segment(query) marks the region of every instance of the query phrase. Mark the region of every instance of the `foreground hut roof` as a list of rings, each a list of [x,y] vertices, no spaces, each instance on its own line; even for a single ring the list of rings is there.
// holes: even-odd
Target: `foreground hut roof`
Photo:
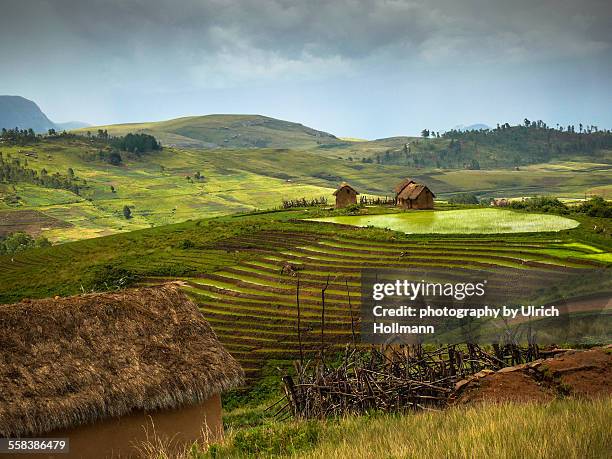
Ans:
[[[414,200],[425,190],[429,191],[435,198],[435,194],[426,186],[422,184],[416,183],[413,182],[404,187],[398,195],[397,198],[400,199],[407,199]]]
[[[212,395],[241,384],[244,376],[241,367],[219,342],[215,334],[194,303],[174,285],[168,284],[161,287],[130,289],[115,293],[93,294],[55,299],[35,300],[0,306],[0,437],[35,436],[60,428],[69,428],[110,417],[122,416],[134,410],[149,410],[175,408],[205,401]]]
[[[333,194],[335,197],[342,189],[346,188],[350,188],[348,189],[352,190],[355,194],[359,194],[352,186],[345,182],[342,182],[340,186],[338,188]]]
[[[411,178],[406,178],[396,185],[393,190],[397,196],[406,186],[412,183],[415,183],[414,180],[410,179]]]

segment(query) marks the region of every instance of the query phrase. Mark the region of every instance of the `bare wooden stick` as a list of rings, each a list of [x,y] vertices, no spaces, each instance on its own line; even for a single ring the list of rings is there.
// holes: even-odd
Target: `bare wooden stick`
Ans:
[[[324,357],[324,339],[325,317],[325,293],[329,285],[330,276],[328,273],[326,284],[323,288],[321,292],[321,302],[322,306],[321,313],[321,356]]]
[[[356,342],[355,329],[354,318],[351,301],[350,291],[348,285],[348,280],[346,279],[345,278],[345,282],[347,294],[349,308],[351,320],[351,324],[352,342],[354,348],[356,344]]]
[[[300,365],[303,366],[304,358],[303,352],[303,348],[301,336],[301,322],[300,299],[300,276],[298,271],[297,276],[296,298],[297,310],[297,330],[299,347],[300,357]]]

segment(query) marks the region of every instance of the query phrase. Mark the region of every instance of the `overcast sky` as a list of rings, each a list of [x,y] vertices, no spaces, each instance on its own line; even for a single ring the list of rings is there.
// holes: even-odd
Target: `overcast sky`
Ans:
[[[581,122],[612,129],[612,2],[608,0],[437,0],[433,1],[287,0],[2,0],[0,11],[0,94],[15,94],[34,100],[53,121],[78,120],[96,124],[162,120],[181,116],[217,113],[258,113],[301,123],[342,136],[373,138],[416,133],[425,128],[442,131],[458,124],[516,122],[526,117],[564,125]]]

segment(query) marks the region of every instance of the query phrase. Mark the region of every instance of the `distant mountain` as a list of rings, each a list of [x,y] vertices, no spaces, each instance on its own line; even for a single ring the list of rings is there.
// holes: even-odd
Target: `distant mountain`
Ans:
[[[90,127],[92,125],[91,124],[83,122],[77,121],[67,121],[69,122],[58,123],[54,123],[57,127],[56,129],[63,131],[64,130],[72,130],[82,128]]]
[[[15,128],[26,129],[31,128],[36,132],[45,132],[49,129],[58,127],[40,110],[37,104],[32,101],[19,96],[0,95],[0,128]]]
[[[90,128],[75,130],[81,132],[88,130],[95,132],[99,129],[106,129],[110,135],[124,135],[128,133],[145,133],[153,135],[165,145],[205,148],[311,148],[319,146],[335,145],[345,143],[331,134],[313,129],[302,124],[285,121],[259,115],[240,115],[217,114],[213,115],[186,117],[160,122],[134,123],[103,126],[94,126]]]
[[[455,130],[464,131],[478,130],[485,129],[491,129],[491,127],[485,124],[481,123],[475,123],[477,124],[467,125],[458,125],[452,128]]]

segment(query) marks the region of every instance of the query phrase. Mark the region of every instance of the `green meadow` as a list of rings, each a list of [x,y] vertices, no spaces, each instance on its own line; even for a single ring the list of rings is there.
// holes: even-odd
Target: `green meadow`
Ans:
[[[213,149],[165,147],[163,151],[150,153],[140,158],[126,157],[121,165],[115,166],[96,159],[97,148],[85,138],[56,138],[23,147],[17,146],[3,146],[0,150],[8,158],[17,159],[38,172],[45,168],[49,173],[65,174],[72,167],[77,178],[87,183],[79,195],[66,190],[45,188],[23,183],[0,184],[0,211],[37,210],[72,226],[68,228],[43,229],[43,235],[55,242],[63,242],[176,223],[183,221],[279,207],[283,199],[327,197],[331,205],[333,191],[341,181],[347,181],[363,194],[373,196],[390,196],[395,183],[407,176],[426,183],[442,201],[467,191],[475,193],[482,199],[490,197],[515,197],[550,194],[571,199],[583,199],[586,193],[603,192],[610,186],[610,168],[609,164],[590,162],[560,162],[529,166],[522,169],[470,170],[419,169],[404,166],[370,163],[352,160],[333,149],[321,148],[295,149],[252,148],[244,149],[219,148]],[[386,141],[354,142],[362,148],[383,148]],[[123,214],[124,205],[131,208],[131,218],[126,219]]]

